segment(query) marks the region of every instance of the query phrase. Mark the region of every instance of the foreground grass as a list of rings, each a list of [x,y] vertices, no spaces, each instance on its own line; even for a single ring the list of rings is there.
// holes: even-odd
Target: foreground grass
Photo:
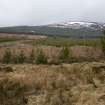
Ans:
[[[63,38],[58,37],[60,38],[56,38],[52,37],[52,38],[41,39],[35,40],[28,42],[34,45],[43,45],[54,46],[58,47],[65,46],[73,46],[77,45],[84,46],[100,46],[100,39],[77,39]]]
[[[86,62],[82,63],[65,64],[59,65],[34,65],[28,64],[30,65],[25,64],[15,65],[8,65],[10,69],[10,66],[13,70],[12,74],[10,71],[6,70],[8,68],[1,67],[1,71],[0,72],[3,73],[4,71],[5,76],[4,75],[0,78],[5,78],[6,75],[11,80],[12,78],[12,81],[17,82],[17,80],[20,84],[24,84],[25,88],[24,93],[24,95],[28,96],[28,105],[105,105],[105,75],[104,77],[105,71],[105,62],[96,62],[88,63],[90,62]],[[5,86],[5,80],[4,83],[3,81],[4,85],[6,92],[8,96],[14,93],[15,91],[19,93],[20,93],[20,89],[16,91],[17,88],[18,87],[14,87],[14,83],[12,86],[10,81],[7,86],[7,83]],[[8,90],[8,86],[11,87],[12,89],[12,91]],[[17,93],[15,97],[19,98],[21,100],[20,96],[18,96]],[[13,101],[15,99],[13,98],[9,98]],[[15,105],[17,105],[17,104],[13,104],[12,105]],[[4,98],[7,97],[6,95]],[[19,85],[18,85],[19,87],[21,86]],[[15,100],[16,102],[18,101],[16,100]],[[11,105],[12,104],[10,104],[7,105]],[[19,105],[21,105],[22,104],[18,104]],[[10,86],[9,85],[10,82]]]

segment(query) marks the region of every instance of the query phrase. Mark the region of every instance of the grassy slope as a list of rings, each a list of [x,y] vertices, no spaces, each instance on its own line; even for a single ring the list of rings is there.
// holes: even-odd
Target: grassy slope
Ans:
[[[36,40],[32,40],[34,41],[28,42],[34,45],[42,45],[55,46],[59,47],[60,46],[72,46],[76,45],[85,46],[100,46],[100,39],[77,39],[63,38],[57,37],[59,38],[55,38],[51,37],[53,38],[42,39]]]
[[[0,32],[15,33],[23,33],[30,34],[28,33],[40,35],[55,36],[72,37],[70,38],[94,38],[99,37],[103,34],[98,30],[94,30],[85,28],[79,29],[75,29],[63,28],[65,29],[61,28],[52,27],[40,26],[20,26],[16,27],[8,27],[0,28]]]
[[[23,39],[26,39],[22,37],[15,37],[11,36],[13,37],[0,37],[0,43],[5,42],[11,42],[15,41],[24,40],[24,42],[25,43],[36,45],[40,45],[53,46],[58,46],[56,47],[65,46],[73,46],[77,45],[82,46],[96,46],[94,47],[99,46],[100,46],[101,42],[100,44],[100,39],[73,39],[69,38],[55,37],[49,37],[44,39],[40,39],[34,40],[32,39],[29,41]]]

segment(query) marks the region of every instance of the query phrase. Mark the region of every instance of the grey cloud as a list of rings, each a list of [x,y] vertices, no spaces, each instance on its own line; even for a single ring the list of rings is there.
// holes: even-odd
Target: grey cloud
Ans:
[[[104,20],[105,14],[104,15],[105,5],[105,1],[103,0],[0,0],[0,26],[7,26],[12,25],[10,26],[17,25],[35,25],[46,24],[55,22],[66,21],[66,20],[73,21],[90,21],[105,22],[105,18]]]

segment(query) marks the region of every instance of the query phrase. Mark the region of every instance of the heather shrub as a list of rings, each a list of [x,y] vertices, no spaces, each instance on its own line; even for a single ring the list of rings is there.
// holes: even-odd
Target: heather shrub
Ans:
[[[25,98],[24,94],[24,90],[25,86],[19,82],[15,80],[11,80],[8,78],[3,78],[5,79],[1,79],[0,82],[0,105],[26,105],[28,100]]]

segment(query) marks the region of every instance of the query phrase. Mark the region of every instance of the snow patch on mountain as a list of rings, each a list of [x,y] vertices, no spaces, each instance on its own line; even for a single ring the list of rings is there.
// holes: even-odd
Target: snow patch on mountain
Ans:
[[[52,24],[47,25],[50,27],[66,28],[77,29],[85,28],[88,28],[96,30],[98,30],[103,27],[103,25],[99,23],[95,22],[75,22],[67,21],[69,22],[64,22]]]

